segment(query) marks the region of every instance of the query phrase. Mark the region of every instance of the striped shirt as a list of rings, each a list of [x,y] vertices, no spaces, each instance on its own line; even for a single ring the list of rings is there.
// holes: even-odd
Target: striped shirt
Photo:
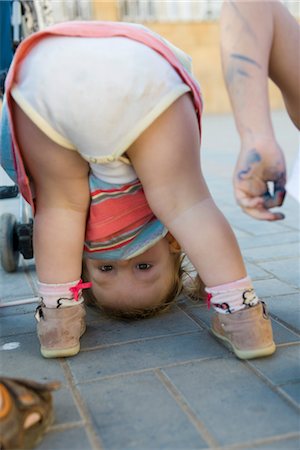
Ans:
[[[167,230],[164,226],[154,215],[149,206],[145,197],[141,182],[137,179],[130,183],[126,184],[112,184],[103,181],[91,174],[89,180],[90,186],[91,200],[86,232],[84,251],[87,257],[97,259],[128,259],[145,251],[159,240],[166,235]]]

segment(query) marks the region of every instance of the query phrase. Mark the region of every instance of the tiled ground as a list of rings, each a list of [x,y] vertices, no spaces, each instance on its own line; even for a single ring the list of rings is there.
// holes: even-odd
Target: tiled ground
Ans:
[[[217,201],[234,228],[258,294],[267,302],[272,316],[277,352],[271,358],[241,362],[215,340],[209,333],[210,311],[203,305],[197,305],[183,299],[166,314],[139,322],[122,322],[101,317],[93,310],[89,310],[87,331],[82,340],[82,352],[74,358],[55,360],[45,360],[40,357],[33,316],[34,303],[0,309],[1,340],[0,345],[1,373],[10,376],[27,377],[42,381],[57,379],[62,382],[62,388],[54,394],[55,422],[39,446],[39,450],[137,449],[141,450],[222,448],[231,449],[300,449],[300,426],[299,413],[300,391],[299,327],[300,319],[299,288],[299,210],[295,201],[288,197],[284,209],[286,220],[279,223],[257,222],[241,213],[233,200],[230,179],[238,144],[232,121],[228,116],[204,117],[203,164],[209,185]],[[34,265],[32,261],[20,262],[19,271],[11,275],[0,271],[2,304],[18,299],[34,298],[36,294]],[[282,147],[286,150],[289,168],[296,151],[298,136],[283,113],[275,113],[274,118],[275,129]],[[18,211],[18,200],[2,200],[0,204],[1,211]]]

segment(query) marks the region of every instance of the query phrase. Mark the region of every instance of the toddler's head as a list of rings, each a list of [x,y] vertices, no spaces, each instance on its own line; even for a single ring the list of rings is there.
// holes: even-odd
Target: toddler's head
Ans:
[[[92,288],[88,291],[83,291],[87,301],[112,315],[126,318],[134,318],[150,316],[157,312],[167,308],[170,304],[182,290],[182,261],[183,257],[179,245],[169,233],[152,247],[143,253],[128,260],[111,261],[85,258],[83,265],[83,278],[92,282]]]

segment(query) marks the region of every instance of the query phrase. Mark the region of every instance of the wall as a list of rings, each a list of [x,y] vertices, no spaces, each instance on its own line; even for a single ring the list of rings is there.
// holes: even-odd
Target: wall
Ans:
[[[219,47],[219,27],[218,22],[191,22],[165,23],[152,22],[143,24],[158,33],[192,56],[194,75],[200,83],[204,100],[205,112],[212,113],[222,113],[231,111],[230,105],[223,79],[221,67],[221,61]],[[117,3],[110,1],[93,1],[93,16],[95,20],[119,20]],[[276,86],[270,82],[270,100],[272,109],[283,109],[283,103],[280,93]]]

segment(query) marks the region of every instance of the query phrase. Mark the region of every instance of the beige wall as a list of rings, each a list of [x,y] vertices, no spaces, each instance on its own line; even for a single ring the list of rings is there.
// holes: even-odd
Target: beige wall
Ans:
[[[211,113],[221,113],[231,111],[230,106],[222,75],[220,54],[219,49],[219,27],[218,22],[162,23],[155,23],[151,22],[144,24],[170,41],[175,45],[181,48],[193,58],[193,66],[194,74],[200,83],[204,100],[205,111]],[[95,20],[119,20],[117,2],[107,1],[93,1],[93,14]],[[283,104],[280,93],[276,86],[270,82],[270,97],[271,105],[273,109],[283,108]]]

